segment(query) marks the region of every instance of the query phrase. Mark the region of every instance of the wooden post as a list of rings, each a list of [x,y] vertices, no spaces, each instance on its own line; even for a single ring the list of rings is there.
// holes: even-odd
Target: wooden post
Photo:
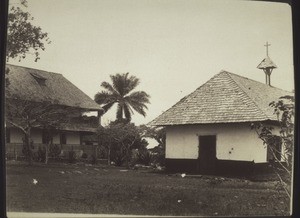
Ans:
[[[101,121],[102,111],[98,111],[97,115],[98,119],[98,125],[100,126],[101,125]]]
[[[14,143],[14,157],[16,161],[17,159],[16,150],[15,146],[16,146]]]
[[[108,159],[108,165],[112,164],[111,163],[110,157],[111,153],[111,143],[109,143],[108,150],[107,161]]]

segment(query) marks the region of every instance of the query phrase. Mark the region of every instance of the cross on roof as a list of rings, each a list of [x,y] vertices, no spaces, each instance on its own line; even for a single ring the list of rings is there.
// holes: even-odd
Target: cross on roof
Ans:
[[[268,48],[271,44],[270,45],[267,41],[265,45],[264,45],[266,48],[266,53],[268,57]]]

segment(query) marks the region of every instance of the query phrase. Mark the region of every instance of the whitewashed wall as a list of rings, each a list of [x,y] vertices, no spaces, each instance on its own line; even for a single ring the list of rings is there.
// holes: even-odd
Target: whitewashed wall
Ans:
[[[14,128],[13,127],[10,131],[10,143],[23,143],[22,139],[24,136],[23,132],[21,130]],[[74,132],[76,133],[66,133],[66,136],[67,144],[79,145],[80,143],[80,133],[78,132]],[[37,129],[33,129],[31,132],[31,137],[34,143],[42,143],[42,130]],[[54,136],[53,141],[54,144],[60,144],[60,135],[58,134]]]
[[[69,132],[64,134],[66,134],[66,143],[68,144],[75,145],[79,145],[80,143],[80,134],[79,132],[75,132],[73,133]],[[60,144],[60,135],[59,133],[55,135],[54,135],[53,139],[53,143],[56,144]]]
[[[67,144],[75,145],[79,145],[80,143],[80,136],[79,132],[77,133],[66,133],[66,140]]]
[[[42,143],[42,130],[38,129],[32,129],[31,134],[31,139],[32,139],[34,143]]]
[[[22,139],[24,136],[23,132],[20,130],[15,128],[11,128],[13,129],[10,129],[10,142],[13,143],[21,143],[23,142]]]
[[[53,144],[60,144],[60,134],[59,133],[55,135],[53,137]]]
[[[255,131],[251,130],[249,122],[244,124],[216,124],[194,125],[168,126],[166,129],[167,134],[166,137],[166,158],[187,159],[198,159],[198,149],[199,143],[198,136],[203,135],[216,135],[216,155],[218,159],[227,160],[252,161],[257,163],[266,162],[267,152],[266,148],[258,137]]]

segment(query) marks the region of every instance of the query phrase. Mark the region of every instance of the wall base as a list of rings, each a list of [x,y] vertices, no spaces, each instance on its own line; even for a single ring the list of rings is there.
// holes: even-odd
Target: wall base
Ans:
[[[216,160],[214,168],[209,171],[204,171],[199,164],[199,161],[196,159],[166,159],[166,167],[167,171],[172,172],[176,172],[181,173],[185,172],[190,173],[204,174],[211,175],[222,175],[247,176],[251,176],[257,173],[269,173],[271,170],[268,163],[261,163],[255,164],[254,162],[248,161],[223,160]]]

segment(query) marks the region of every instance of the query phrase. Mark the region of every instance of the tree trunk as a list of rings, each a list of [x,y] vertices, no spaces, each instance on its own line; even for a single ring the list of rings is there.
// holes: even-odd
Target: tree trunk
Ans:
[[[53,133],[51,130],[47,132],[47,139],[45,149],[45,164],[47,164],[49,159],[49,153],[50,145],[53,145]]]
[[[25,147],[27,150],[28,151],[27,156],[29,165],[32,165],[33,151],[33,147],[32,149],[33,143],[31,140],[31,128],[28,128],[25,134]]]
[[[95,148],[95,163],[93,164],[97,164],[98,154],[98,145],[96,145]]]
[[[111,163],[111,157],[110,159],[111,151],[111,146],[109,143],[108,150],[108,156],[107,157],[108,161],[108,165],[112,164]]]
[[[128,170],[129,168],[129,148],[126,147],[125,150],[126,148],[126,166]]]
[[[45,164],[49,163],[48,162],[49,150],[49,143],[47,143],[45,149]]]

